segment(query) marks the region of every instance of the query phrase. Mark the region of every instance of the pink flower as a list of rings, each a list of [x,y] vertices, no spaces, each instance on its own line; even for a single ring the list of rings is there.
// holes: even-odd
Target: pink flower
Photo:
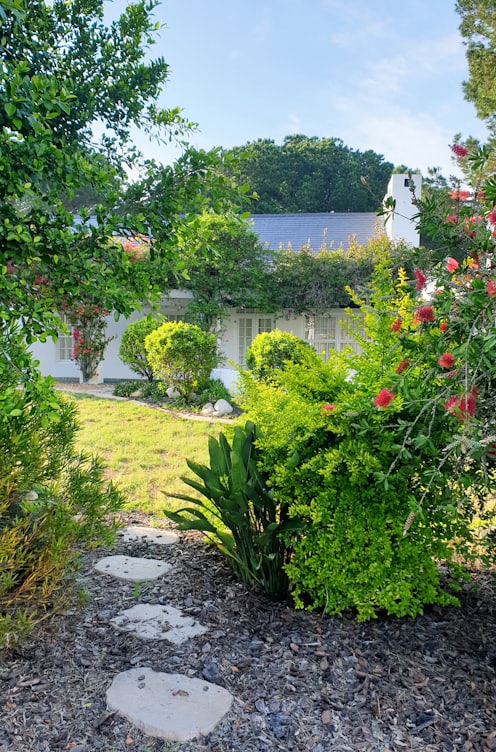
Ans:
[[[459,264],[457,260],[452,257],[448,257],[447,261],[446,262],[446,267],[449,272],[452,273],[459,267]]]
[[[488,220],[490,224],[496,224],[496,206],[488,213],[487,217],[487,221]]]
[[[451,148],[456,157],[460,158],[464,158],[468,153],[468,149],[464,146],[456,143],[451,146]]]
[[[374,404],[379,407],[386,408],[394,398],[394,393],[390,390],[386,388],[383,388],[374,399]]]
[[[323,410],[328,411],[332,411],[335,409],[335,405],[327,403],[323,404]]]
[[[455,226],[458,222],[458,219],[456,215],[450,215],[446,218],[446,222],[449,224],[455,224]]]
[[[455,360],[454,356],[450,353],[449,352],[445,352],[437,361],[440,366],[447,369],[451,369],[455,361]]]
[[[392,323],[390,327],[391,331],[396,332],[400,330],[402,325],[402,321],[401,317],[397,317]]]
[[[452,199],[457,200],[464,201],[470,198],[470,192],[465,190],[453,190],[450,195]]]
[[[407,360],[401,360],[398,365],[396,369],[396,373],[399,374],[400,374],[407,368],[409,364]]]
[[[414,272],[416,279],[417,279],[416,290],[419,291],[423,289],[427,280],[427,279],[421,271],[417,269]]]
[[[496,295],[496,286],[493,281],[489,280],[486,283],[486,287],[487,293],[489,297],[495,297]]]
[[[415,315],[415,319],[420,322],[434,322],[434,311],[432,306],[421,306],[417,308]]]

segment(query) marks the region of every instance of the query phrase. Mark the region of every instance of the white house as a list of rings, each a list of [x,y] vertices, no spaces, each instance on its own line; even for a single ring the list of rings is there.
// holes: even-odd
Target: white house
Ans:
[[[387,196],[392,196],[395,202],[395,211],[384,221],[374,213],[325,213],[252,216],[252,229],[269,248],[274,249],[290,245],[294,250],[305,246],[318,250],[325,243],[345,250],[352,235],[360,243],[366,243],[368,239],[382,233],[395,240],[403,240],[414,247],[419,244],[419,236],[411,219],[416,212],[412,202],[409,175],[395,175],[391,177]],[[221,378],[229,388],[236,378],[236,372],[228,362],[244,365],[246,351],[253,338],[259,333],[278,329],[290,332],[312,344],[318,352],[327,353],[355,344],[349,326],[342,326],[347,314],[341,309],[333,310],[324,315],[288,317],[282,314],[277,315],[249,309],[234,309],[219,339],[219,346],[226,364],[212,375]],[[70,359],[73,343],[71,336],[60,336],[57,342],[34,343],[32,353],[39,360],[41,372],[58,380],[76,382],[81,379],[77,364]],[[121,317],[117,323],[111,315],[108,319],[108,336],[113,337],[106,349],[104,360],[99,364],[97,381],[101,383],[136,378],[135,374],[118,357],[121,336],[128,324],[141,318],[148,313],[148,309],[134,312],[128,319]],[[184,317],[188,303],[192,296],[190,292],[176,290],[163,300],[159,311],[171,320],[179,320]],[[412,175],[417,196],[421,188],[421,175]]]

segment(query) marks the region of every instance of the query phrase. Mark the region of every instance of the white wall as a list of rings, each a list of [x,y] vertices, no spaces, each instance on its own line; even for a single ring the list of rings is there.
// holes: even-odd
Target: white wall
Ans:
[[[412,194],[409,186],[410,182],[410,177],[406,174],[393,174],[389,180],[386,198],[392,197],[396,203],[394,212],[388,217],[385,223],[388,238],[396,241],[403,240],[415,247],[419,246],[419,234],[416,229],[415,222],[411,218],[419,211],[412,202]],[[421,197],[422,176],[418,174],[411,174],[411,180],[413,181],[417,198]]]

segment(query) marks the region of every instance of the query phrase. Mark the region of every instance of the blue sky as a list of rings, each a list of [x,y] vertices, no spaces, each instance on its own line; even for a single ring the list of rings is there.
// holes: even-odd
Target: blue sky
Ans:
[[[346,146],[363,151],[371,148],[391,162],[426,171],[428,167],[440,166],[446,176],[455,171],[448,148],[456,132],[485,139],[486,127],[476,118],[474,106],[463,99],[462,82],[467,76],[465,53],[458,29],[459,17],[454,10],[455,0],[249,0],[164,0],[155,11],[155,18],[165,24],[151,53],[164,56],[170,67],[170,80],[159,101],[165,106],[181,106],[186,117],[198,123],[200,131],[189,139],[199,148],[230,147],[265,137],[280,143],[287,134],[302,133],[309,136],[341,138]],[[170,163],[175,151],[151,143],[138,132],[134,140],[146,156]],[[112,16],[125,7],[126,0],[113,0],[110,11]]]

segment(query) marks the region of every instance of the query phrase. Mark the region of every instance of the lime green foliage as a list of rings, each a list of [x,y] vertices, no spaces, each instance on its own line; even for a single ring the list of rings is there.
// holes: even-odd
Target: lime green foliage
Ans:
[[[230,403],[232,400],[230,392],[220,379],[209,379],[206,383],[202,385],[198,401],[200,405],[209,402],[213,404],[220,399],[224,399]]]
[[[236,426],[231,446],[222,432],[218,441],[211,436],[209,440],[210,467],[188,461],[188,465],[202,482],[183,477],[184,482],[205,497],[200,499],[184,495],[175,495],[174,498],[183,499],[191,505],[177,511],[165,510],[165,514],[184,530],[192,529],[201,530],[216,543],[220,551],[225,555],[239,579],[250,584],[257,583],[268,593],[286,594],[289,583],[284,567],[289,560],[291,548],[289,529],[294,530],[298,525],[288,520],[286,505],[275,502],[273,490],[267,487],[267,478],[257,467],[259,459],[256,443],[260,437],[256,427],[248,421],[244,428]],[[281,537],[284,531],[289,537],[285,542]]]
[[[457,603],[452,591],[441,583],[436,561],[443,560],[457,577],[461,569],[453,562],[457,554],[470,555],[471,525],[476,512],[472,501],[474,469],[468,462],[465,474],[452,479],[450,466],[444,463],[445,449],[458,429],[446,415],[442,405],[430,399],[439,392],[442,379],[428,378],[436,361],[426,357],[421,339],[414,354],[415,338],[400,340],[391,325],[401,314],[404,327],[413,320],[411,286],[403,273],[395,286],[387,258],[376,269],[372,292],[362,311],[366,331],[360,355],[343,354],[313,369],[297,364],[289,365],[277,382],[259,382],[245,373],[243,399],[250,418],[262,429],[257,444],[263,469],[276,499],[285,499],[289,518],[302,524],[301,536],[292,541],[293,555],[285,568],[293,586],[292,594],[298,607],[319,608],[332,615],[351,608],[359,619],[368,619],[382,612],[399,616],[420,614],[427,603]],[[381,408],[374,400],[384,388],[391,390],[392,399]],[[408,379],[396,368],[403,359],[409,359]]]
[[[165,383],[176,388],[185,400],[189,401],[195,389],[208,380],[211,372],[219,362],[215,335],[207,333],[195,325],[178,322],[166,322],[156,329],[145,338],[145,345],[147,356],[155,377],[162,379]]]
[[[49,379],[34,378],[36,370],[24,382],[18,383],[19,368],[27,375],[30,361],[21,341],[2,339],[2,364],[0,368],[0,530],[0,644],[11,644],[25,634],[31,624],[47,609],[60,602],[64,576],[75,560],[80,546],[110,541],[113,535],[113,515],[124,501],[113,485],[103,480],[103,466],[99,460],[76,450],[74,444],[77,428],[76,409],[55,392]]]
[[[254,338],[246,352],[246,365],[256,379],[269,380],[275,377],[274,371],[284,369],[288,363],[305,363],[310,367],[316,363],[318,357],[311,346],[293,334],[276,329],[270,332],[260,333]]]
[[[145,338],[163,323],[163,319],[154,319],[151,315],[128,325],[122,336],[119,352],[120,359],[134,371],[145,378],[149,381],[153,381],[153,371],[148,361],[145,346]]]

